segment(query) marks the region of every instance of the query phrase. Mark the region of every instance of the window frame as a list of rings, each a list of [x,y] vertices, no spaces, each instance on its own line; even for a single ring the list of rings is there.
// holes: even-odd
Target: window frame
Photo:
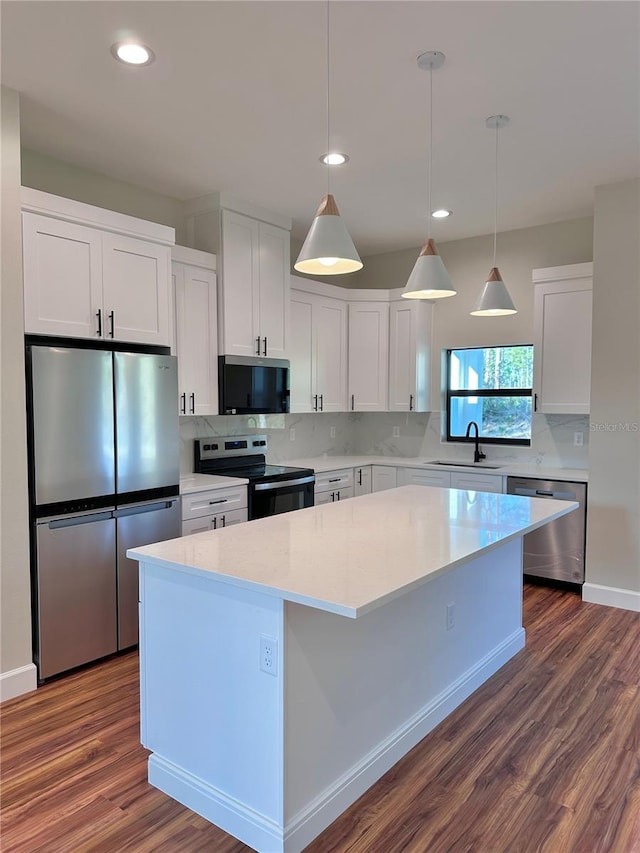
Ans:
[[[533,344],[527,343],[525,344],[506,344],[487,346],[457,347],[446,348],[446,367],[445,371],[446,393],[446,408],[445,412],[446,430],[446,442],[472,444],[476,441],[475,436],[466,437],[451,434],[451,398],[470,397],[534,397],[533,387],[525,389],[520,388],[496,389],[472,389],[451,391],[451,353],[467,350],[484,350],[523,347],[529,347],[533,350]],[[531,447],[531,438],[485,437],[479,434],[478,441],[485,444]],[[534,409],[533,404],[531,414],[533,420]]]

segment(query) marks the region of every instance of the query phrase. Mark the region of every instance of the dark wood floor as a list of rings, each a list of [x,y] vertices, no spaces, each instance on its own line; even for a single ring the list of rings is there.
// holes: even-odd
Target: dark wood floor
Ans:
[[[525,595],[527,647],[406,756],[307,849],[308,853],[534,853],[640,853],[640,615],[583,603],[576,594],[527,585]],[[130,653],[48,685],[31,694],[2,704],[0,717],[2,741],[2,831],[0,849],[5,853],[82,853],[86,851],[153,853],[240,853],[249,849],[146,784],[146,753],[138,743],[137,654]]]

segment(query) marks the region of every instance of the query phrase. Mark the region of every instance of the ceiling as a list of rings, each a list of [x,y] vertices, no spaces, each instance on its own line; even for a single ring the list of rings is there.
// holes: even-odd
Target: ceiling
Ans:
[[[417,69],[416,57],[427,49],[445,52],[446,64],[433,74],[433,206],[452,208],[454,216],[433,226],[433,236],[443,241],[493,232],[495,134],[484,126],[486,117],[500,112],[511,116],[511,125],[500,132],[498,229],[503,231],[592,214],[594,186],[630,178],[640,174],[640,4],[636,2],[464,2],[332,0],[330,8],[331,147],[349,153],[350,163],[331,172],[331,188],[360,253],[367,255],[420,245],[427,229],[428,74]],[[2,84],[21,92],[22,145],[47,155],[182,200],[223,190],[293,218],[295,237],[303,238],[326,186],[327,170],[317,159],[326,149],[326,3],[302,0],[243,2],[146,0],[142,2],[30,2],[2,0]],[[122,35],[136,35],[156,52],[156,63],[144,68],[125,67],[112,58],[109,47]]]

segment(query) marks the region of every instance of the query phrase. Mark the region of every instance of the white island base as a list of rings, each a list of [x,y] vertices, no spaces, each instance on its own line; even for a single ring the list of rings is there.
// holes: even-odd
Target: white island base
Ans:
[[[141,701],[142,743],[153,753],[149,759],[149,782],[255,849],[267,853],[290,853],[301,850],[525,644],[522,622],[522,533],[572,509],[570,503],[408,486],[339,504],[331,504],[133,551],[141,565]],[[444,537],[425,498],[445,509],[441,492],[460,506]],[[315,573],[315,561],[325,562],[324,599]],[[254,571],[239,565],[253,553]],[[515,508],[506,526],[498,519],[510,508]],[[237,571],[223,568],[235,561]],[[458,510],[469,503],[466,516]]]

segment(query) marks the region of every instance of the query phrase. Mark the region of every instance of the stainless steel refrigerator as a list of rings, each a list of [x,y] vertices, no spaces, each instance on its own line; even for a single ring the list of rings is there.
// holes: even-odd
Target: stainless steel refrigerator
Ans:
[[[137,351],[42,343],[27,339],[26,357],[27,369],[34,656],[40,680],[137,644],[138,638],[138,563],[125,558],[127,548],[180,536],[177,363],[166,348],[152,352],[142,347]]]

